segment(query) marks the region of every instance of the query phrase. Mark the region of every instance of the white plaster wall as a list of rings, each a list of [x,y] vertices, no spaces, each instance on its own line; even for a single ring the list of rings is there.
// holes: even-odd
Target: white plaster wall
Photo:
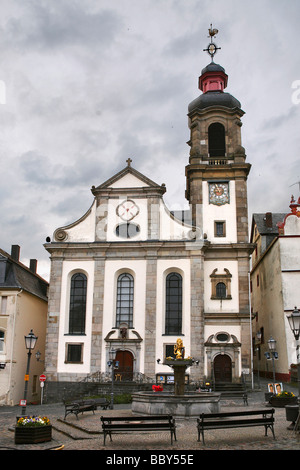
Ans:
[[[138,332],[143,339],[145,336],[145,299],[146,277],[146,260],[107,260],[105,263],[105,280],[104,291],[103,314],[103,339],[115,326],[116,303],[117,277],[124,272],[128,272],[133,275],[134,281],[134,301],[133,324],[134,330]],[[106,344],[103,340],[102,347],[102,359],[101,370],[106,370]],[[144,344],[142,341],[141,345],[140,372],[144,373]]]
[[[203,232],[207,234],[207,239],[213,243],[237,243],[236,211],[235,184],[235,181],[230,181],[229,185],[230,203],[219,206],[209,203],[209,182],[204,181],[202,186],[203,194]],[[214,237],[214,221],[226,221],[226,237]]]
[[[300,235],[300,218],[295,215],[289,215],[286,219],[284,230],[284,232],[285,236],[290,235]]]
[[[114,188],[124,188],[143,187],[150,187],[145,182],[136,177],[130,173],[128,173],[110,185],[109,187]]]
[[[176,240],[189,239],[189,233],[192,228],[190,225],[184,225],[170,214],[170,213],[163,201],[162,201],[160,205],[160,239],[165,240]]]
[[[95,241],[95,221],[96,205],[95,200],[92,206],[90,212],[81,222],[80,220],[74,223],[74,226],[68,228],[64,228],[68,235],[67,242],[91,242]]]
[[[94,261],[81,261],[75,260],[73,261],[64,261],[62,273],[61,293],[60,314],[59,334],[58,355],[58,364],[57,369],[58,373],[80,373],[88,374],[90,370],[91,340],[92,326],[93,290],[94,286]],[[86,315],[86,328],[85,335],[67,335],[68,331],[69,300],[70,294],[70,279],[75,272],[83,272],[87,277],[87,292]],[[66,343],[83,343],[83,364],[65,364],[65,359]]]
[[[300,309],[299,300],[300,270],[300,238],[296,236],[294,237],[285,237],[279,238],[280,250],[281,274],[282,290],[283,306],[283,310],[293,310],[296,305]],[[284,315],[287,356],[288,365],[297,363],[296,350],[296,342],[288,322],[287,317],[292,312],[286,313],[282,312],[279,312],[279,316]],[[300,220],[295,216],[288,216],[287,221],[291,220],[289,229],[297,229],[297,220]]]
[[[156,309],[157,313],[156,320],[156,352],[157,356],[163,363],[164,357],[164,351],[163,344],[175,344],[178,337],[178,335],[168,335],[164,336],[165,318],[165,284],[166,276],[171,272],[177,272],[181,274],[183,283],[182,288],[183,299],[182,300],[182,330],[183,336],[181,336],[185,350],[186,357],[190,355],[190,294],[191,296],[190,286],[191,282],[190,277],[190,259],[181,260],[158,260],[157,265],[157,296]],[[159,364],[156,363],[156,373],[173,373],[170,367]]]
[[[238,274],[238,262],[233,260],[231,261],[223,260],[217,261],[204,261],[204,306],[205,312],[217,312],[221,311],[228,312],[239,312],[239,297]],[[231,300],[212,300],[211,297],[212,292],[211,281],[210,276],[215,268],[219,269],[216,274],[224,274],[224,268],[228,269],[232,276],[231,281]]]

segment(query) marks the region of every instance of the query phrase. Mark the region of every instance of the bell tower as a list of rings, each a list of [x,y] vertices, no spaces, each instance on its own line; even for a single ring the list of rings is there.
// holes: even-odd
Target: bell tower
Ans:
[[[204,233],[210,232],[211,238],[218,238],[212,235],[214,231],[205,224],[215,215],[216,206],[220,208],[219,213],[219,220],[224,218],[221,214],[226,212],[226,225],[235,225],[235,241],[248,242],[247,197],[247,189],[246,184],[251,165],[246,162],[245,150],[241,144],[241,131],[242,123],[241,119],[244,114],[239,101],[229,93],[225,92],[228,81],[228,76],[222,66],[214,62],[214,56],[219,48],[212,40],[219,31],[211,27],[209,31],[210,43],[206,50],[211,57],[211,62],[203,69],[199,78],[199,89],[203,92],[190,103],[188,109],[188,123],[190,131],[190,139],[187,144],[190,146],[189,163],[186,167],[186,197],[191,206],[193,223],[202,229]],[[230,211],[226,205],[230,205]]]
[[[250,367],[250,342],[249,320],[250,310],[248,274],[253,246],[249,242],[248,227],[247,180],[251,165],[246,162],[246,155],[241,140],[242,118],[244,114],[239,101],[226,90],[228,82],[228,76],[222,66],[213,61],[218,48],[213,40],[219,31],[211,27],[209,31],[210,42],[206,50],[211,58],[211,62],[202,70],[198,84],[201,94],[188,105],[188,123],[190,131],[190,139],[187,143],[190,147],[189,162],[186,168],[186,196],[191,208],[193,224],[199,229],[206,241],[203,251],[204,265],[204,310],[203,315],[204,334],[207,359],[207,373],[210,377],[210,368],[217,364],[217,344],[211,350],[210,339],[217,342],[224,332],[231,333],[239,349],[230,349],[230,342],[226,343],[225,353],[230,357],[233,377],[238,377],[242,371],[248,371]],[[219,350],[218,354],[224,354],[224,344]],[[234,331],[239,332],[236,338]]]

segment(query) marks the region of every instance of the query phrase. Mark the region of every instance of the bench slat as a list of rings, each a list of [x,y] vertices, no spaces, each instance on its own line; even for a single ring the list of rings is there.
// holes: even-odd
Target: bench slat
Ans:
[[[259,410],[242,411],[232,412],[211,413],[203,413],[199,416],[206,418],[204,419],[211,418],[215,418],[213,417],[219,418],[235,416],[246,416],[262,414],[263,415],[269,414],[273,414],[275,409],[271,408],[265,408],[267,409]]]

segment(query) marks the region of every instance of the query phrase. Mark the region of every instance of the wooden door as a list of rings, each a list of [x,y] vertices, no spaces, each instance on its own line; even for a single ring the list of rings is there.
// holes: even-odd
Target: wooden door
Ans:
[[[133,379],[133,356],[131,352],[124,350],[118,350],[116,356],[116,361],[119,361],[119,367],[117,371],[116,369],[116,374],[120,374],[120,377],[122,381],[132,381]]]
[[[232,363],[231,358],[227,355],[220,355],[222,354],[215,356],[214,363],[214,369],[215,381],[218,382],[231,382],[232,380]]]

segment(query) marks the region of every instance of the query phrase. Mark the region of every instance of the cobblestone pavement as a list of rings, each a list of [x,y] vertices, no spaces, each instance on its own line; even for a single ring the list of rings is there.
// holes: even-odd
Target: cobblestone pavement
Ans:
[[[300,451],[300,434],[288,429],[290,422],[286,421],[285,408],[275,408],[275,441],[270,430],[265,437],[264,427],[250,428],[242,428],[223,430],[210,430],[205,433],[205,446],[197,440],[196,418],[184,419],[176,419],[177,432],[177,440],[171,445],[169,432],[133,434],[121,434],[113,436],[113,441],[107,440],[105,448],[103,444],[103,436],[101,432],[100,416],[112,414],[126,416],[132,415],[131,405],[115,405],[115,410],[99,410],[82,414],[77,421],[77,417],[70,414],[64,422],[64,408],[62,404],[51,404],[45,405],[27,406],[26,414],[35,415],[44,415],[49,417],[53,428],[52,442],[30,445],[15,445],[13,427],[16,421],[16,416],[20,414],[19,407],[0,406],[0,450],[101,450],[109,453],[119,451],[148,451],[162,453],[170,452],[174,454],[190,451],[197,454],[201,450],[289,450]],[[233,400],[222,401],[220,411],[246,410],[265,408],[264,393],[253,392],[249,394],[249,406],[245,407],[239,400],[235,404]]]

